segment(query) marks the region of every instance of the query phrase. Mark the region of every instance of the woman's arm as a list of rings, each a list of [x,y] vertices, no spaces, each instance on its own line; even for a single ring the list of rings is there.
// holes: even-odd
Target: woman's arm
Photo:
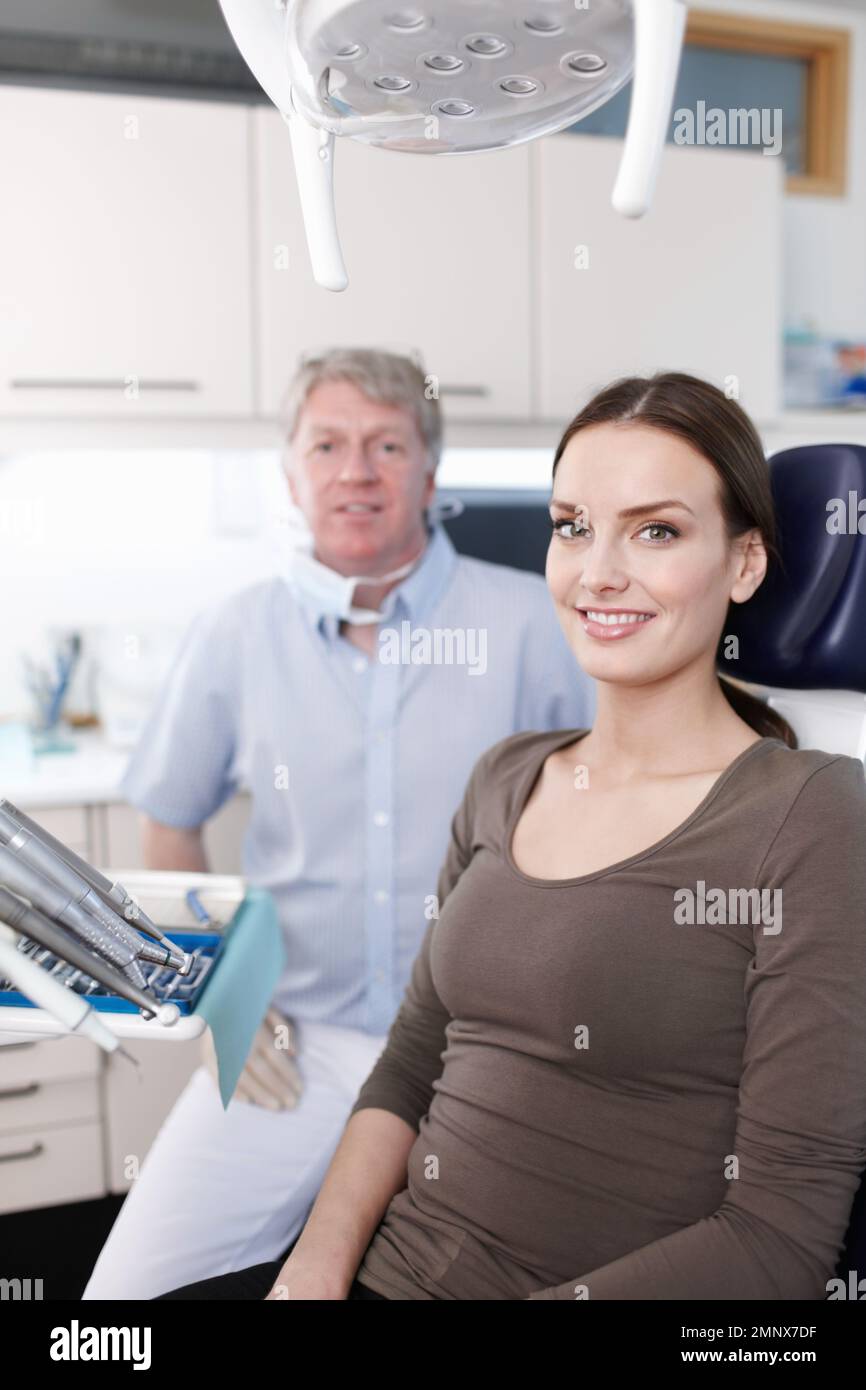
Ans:
[[[301,1235],[276,1280],[268,1299],[345,1300],[364,1254],[392,1197],[406,1185],[408,1155],[417,1132],[401,1118],[387,1111],[369,1108],[351,1116],[329,1167],[320,1192]]]
[[[773,935],[754,925],[755,952],[745,978],[746,1033],[733,1154],[718,1153],[719,1172],[732,1172],[724,1201],[712,1215],[595,1270],[578,1273],[566,1283],[534,1292],[530,1299],[715,1300],[816,1300],[825,1298],[827,1280],[832,1278],[866,1156],[866,785],[862,766],[854,758],[837,758],[811,773],[774,838],[755,879],[757,886],[782,890],[782,929]]]

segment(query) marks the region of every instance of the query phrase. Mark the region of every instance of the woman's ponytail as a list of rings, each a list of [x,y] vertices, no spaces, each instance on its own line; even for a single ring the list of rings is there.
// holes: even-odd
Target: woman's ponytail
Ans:
[[[722,691],[730,706],[741,719],[762,736],[781,739],[789,748],[795,749],[799,746],[796,735],[786,720],[764,702],[720,675],[719,680]]]

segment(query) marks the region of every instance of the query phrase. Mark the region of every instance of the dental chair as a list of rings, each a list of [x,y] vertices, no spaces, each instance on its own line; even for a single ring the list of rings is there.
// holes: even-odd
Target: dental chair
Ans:
[[[719,673],[739,682],[781,714],[794,729],[800,746],[866,759],[866,446],[829,443],[783,450],[769,459],[782,565],[772,569],[756,595],[747,605],[731,605],[718,656]],[[548,493],[466,490],[447,493],[463,502],[462,514],[443,522],[459,552],[543,574],[549,536]],[[835,1274],[847,1282],[851,1270],[866,1279],[866,1170],[852,1207],[846,1240]]]

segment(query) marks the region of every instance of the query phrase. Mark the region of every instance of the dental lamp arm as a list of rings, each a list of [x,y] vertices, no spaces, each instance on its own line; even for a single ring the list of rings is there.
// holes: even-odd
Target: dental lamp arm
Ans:
[[[333,176],[335,141],[333,134],[315,128],[299,113],[293,109],[292,113],[282,113],[290,134],[302,212],[314,279],[321,287],[334,291],[342,291],[348,286],[348,280],[337,231]]]
[[[340,247],[335,214],[333,180],[334,136],[311,126],[296,109],[287,69],[283,60],[285,13],[279,5],[251,5],[248,0],[219,0],[225,19],[240,52],[262,87],[289,127],[303,218],[314,278],[321,287],[336,291],[345,289],[348,281]]]
[[[612,198],[613,207],[623,215],[634,218],[644,215],[651,204],[665,143],[680,62],[687,18],[687,0],[634,0],[635,43],[635,67],[629,119],[622,158]]]

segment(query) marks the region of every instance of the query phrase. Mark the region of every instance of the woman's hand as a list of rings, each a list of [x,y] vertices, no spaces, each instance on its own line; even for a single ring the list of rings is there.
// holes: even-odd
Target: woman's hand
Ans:
[[[265,1301],[287,1300],[318,1301],[347,1301],[367,1250],[392,1197],[407,1186],[408,1155],[417,1137],[417,1131],[401,1117],[376,1107],[367,1107],[350,1116],[302,1232],[283,1264]]]
[[[284,1263],[265,1301],[346,1301],[348,1293],[346,1281],[329,1273],[320,1266],[306,1266],[292,1255]]]

